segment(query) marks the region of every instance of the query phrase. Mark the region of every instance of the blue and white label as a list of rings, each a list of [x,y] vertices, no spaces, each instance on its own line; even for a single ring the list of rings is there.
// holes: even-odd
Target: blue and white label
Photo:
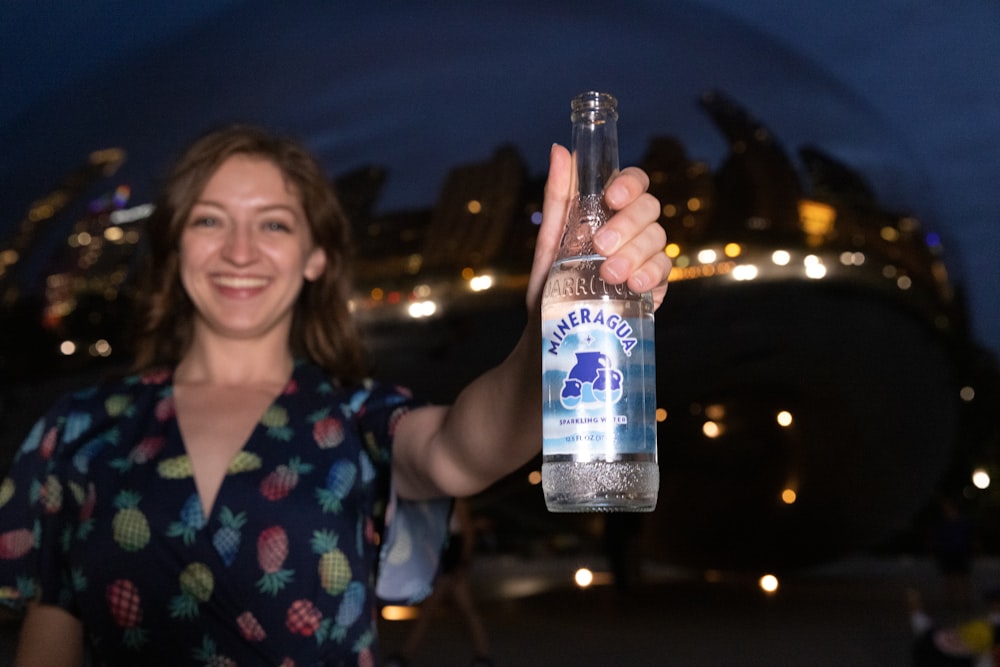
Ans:
[[[550,304],[543,311],[543,455],[548,456],[568,456],[577,461],[615,460],[618,455],[655,451],[655,431],[650,439],[647,423],[654,409],[655,398],[645,395],[654,393],[652,329],[642,317],[627,317],[621,312],[629,307],[638,311],[642,308],[636,302],[600,300]]]

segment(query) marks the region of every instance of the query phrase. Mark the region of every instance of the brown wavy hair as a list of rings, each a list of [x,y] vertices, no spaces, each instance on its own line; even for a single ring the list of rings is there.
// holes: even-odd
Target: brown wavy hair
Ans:
[[[332,184],[313,155],[301,143],[254,126],[236,125],[215,130],[199,138],[184,152],[169,173],[147,224],[148,251],[138,287],[133,370],[140,371],[177,365],[190,346],[193,333],[194,307],[182,286],[179,274],[179,241],[191,209],[211,176],[225,160],[239,154],[266,159],[278,167],[300,198],[314,243],[326,253],[326,270],[314,281],[305,282],[295,305],[289,344],[294,357],[309,359],[327,371],[331,377],[347,382],[359,380],[365,373],[361,338],[349,309],[351,244],[350,227]]]

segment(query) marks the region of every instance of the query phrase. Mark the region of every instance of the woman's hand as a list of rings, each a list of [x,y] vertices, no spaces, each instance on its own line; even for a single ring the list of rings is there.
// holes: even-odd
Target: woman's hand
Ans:
[[[615,284],[626,282],[634,292],[652,291],[656,308],[661,304],[666,292],[671,263],[664,251],[666,240],[665,231],[657,221],[660,213],[660,202],[647,192],[649,178],[640,168],[629,167],[622,170],[606,190],[605,198],[614,215],[594,236],[594,246],[606,259],[601,268],[601,275],[607,282]],[[558,249],[570,201],[571,157],[565,146],[553,145],[550,155],[549,175],[546,181],[541,224],[537,240],[527,295],[528,308],[534,310],[540,305],[541,291]]]
[[[539,321],[542,289],[558,250],[568,208],[572,166],[569,152],[563,146],[552,146],[541,221],[526,298],[530,322],[509,357],[465,387],[451,407],[431,406],[411,410],[397,425],[393,447],[393,480],[400,497],[417,499],[445,495],[460,497],[476,493],[530,460],[540,448],[542,398],[540,376],[541,329]],[[627,168],[608,186],[605,197],[614,214],[594,238],[595,249],[607,258],[601,269],[603,279],[614,284],[626,282],[636,292],[652,291],[656,307],[663,301],[671,264],[664,252],[666,235],[657,221],[661,209],[658,200],[646,192],[650,180],[641,169]]]
[[[27,606],[27,612],[21,627],[17,651],[14,663],[15,667],[84,667],[84,655],[83,628],[81,621],[62,608],[52,605],[32,603]]]

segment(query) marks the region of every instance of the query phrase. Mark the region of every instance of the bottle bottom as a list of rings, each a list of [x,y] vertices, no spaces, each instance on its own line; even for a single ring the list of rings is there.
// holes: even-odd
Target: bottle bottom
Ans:
[[[546,462],[543,458],[542,471],[542,486],[547,507],[550,512],[566,513],[579,512],[652,512],[656,507],[659,484],[659,471],[657,462],[645,461],[594,461],[588,462],[558,461]]]

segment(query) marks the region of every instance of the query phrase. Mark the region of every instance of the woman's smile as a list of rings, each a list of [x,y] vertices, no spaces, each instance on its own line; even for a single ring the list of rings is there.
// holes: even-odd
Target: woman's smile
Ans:
[[[213,277],[213,282],[223,288],[239,289],[244,290],[263,288],[270,282],[266,279],[262,278],[235,276],[222,275]]]

